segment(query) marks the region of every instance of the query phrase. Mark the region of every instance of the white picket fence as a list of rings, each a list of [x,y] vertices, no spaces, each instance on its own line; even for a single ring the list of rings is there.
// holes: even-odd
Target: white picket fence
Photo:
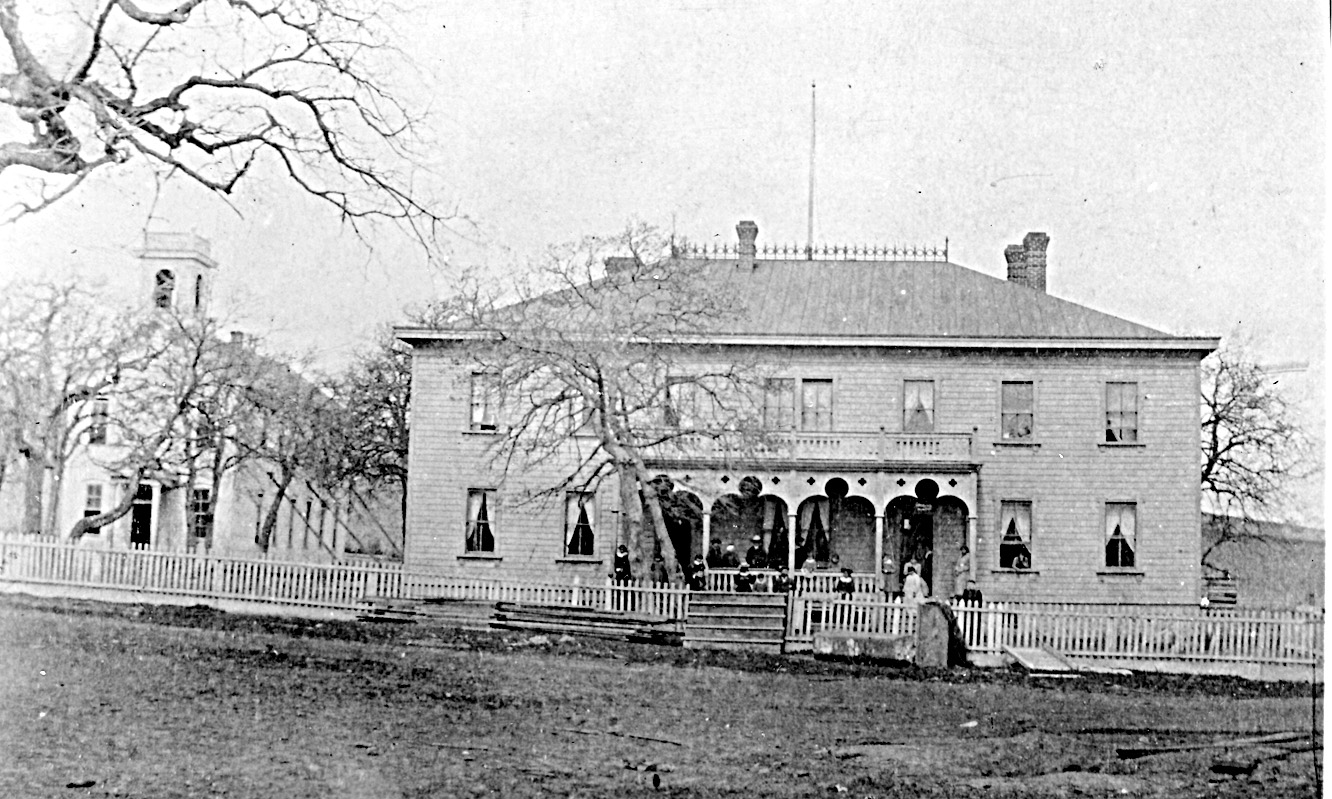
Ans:
[[[687,614],[689,590],[680,586],[642,581],[616,584],[609,580],[595,584],[567,584],[518,582],[496,579],[410,576],[404,582],[404,598],[430,598],[568,606],[619,611],[683,620]]]
[[[583,584],[528,583],[495,579],[428,577],[406,573],[400,565],[309,564],[136,549],[127,551],[20,537],[0,537],[0,582],[64,586],[352,611],[361,609],[367,598],[409,599],[438,598],[495,602],[500,601],[606,609],[684,620],[687,616],[690,591],[680,586],[644,582]],[[970,654],[1000,656],[1006,647],[1048,646],[1070,657],[1093,660],[1157,660],[1313,667],[1322,661],[1323,612],[1180,606],[990,603],[980,606],[954,602],[953,611]],[[829,593],[835,575],[797,575],[797,587],[790,600],[786,638],[788,650],[809,649],[816,631],[838,631],[868,635],[909,635],[915,632],[916,614],[899,600],[881,602],[868,583],[849,601]],[[734,572],[718,570],[710,575],[710,590],[728,590]]]
[[[1047,646],[1067,656],[1084,660],[1147,661],[1178,661],[1312,667],[1322,662],[1324,615],[1321,611],[1271,610],[1236,608],[1219,609],[1185,606],[988,603],[984,605],[956,602],[950,604],[969,654],[1000,656],[1006,647],[1029,648]],[[898,599],[892,602],[837,599],[830,596],[794,596],[788,620],[787,643],[790,649],[808,649],[816,632],[833,631],[867,635],[913,635],[917,613]]]
[[[146,549],[121,550],[17,538],[0,538],[0,581],[6,581],[91,588],[119,589],[158,594],[258,602],[331,609],[356,609],[366,596],[399,596],[403,594],[403,573],[400,565],[359,566],[215,557],[199,554],[154,551]]]

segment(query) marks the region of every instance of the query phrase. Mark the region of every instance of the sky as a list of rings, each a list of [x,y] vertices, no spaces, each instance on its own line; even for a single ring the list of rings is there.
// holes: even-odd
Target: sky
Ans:
[[[1265,363],[1298,365],[1283,376],[1324,424],[1327,9],[1318,3],[1103,2],[783,3],[707,0],[648,3],[604,2],[432,2],[397,20],[406,66],[389,78],[430,117],[428,154],[416,166],[445,188],[447,203],[463,215],[442,259],[431,265],[404,239],[384,231],[370,251],[324,210],[275,184],[250,187],[226,205],[187,187],[169,187],[158,198],[141,177],[104,175],[58,206],[0,230],[0,277],[96,273],[106,285],[123,284],[143,228],[189,230],[211,239],[219,262],[218,297],[236,326],[337,364],[381,324],[403,321],[403,307],[439,296],[464,267],[497,275],[523,268],[550,245],[645,220],[694,240],[734,242],[737,221],[757,221],[760,242],[804,242],[810,194],[811,83],[817,84],[813,238],[820,243],[941,245],[947,237],[952,261],[1001,278],[1004,248],[1032,230],[1049,233],[1049,292],[1174,334],[1244,338]]]

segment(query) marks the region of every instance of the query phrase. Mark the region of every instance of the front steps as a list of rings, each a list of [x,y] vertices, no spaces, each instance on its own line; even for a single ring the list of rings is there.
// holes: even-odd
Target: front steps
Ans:
[[[787,595],[766,593],[694,592],[690,596],[688,614],[685,625],[684,647],[688,648],[754,651],[778,654],[782,652],[786,623]]]

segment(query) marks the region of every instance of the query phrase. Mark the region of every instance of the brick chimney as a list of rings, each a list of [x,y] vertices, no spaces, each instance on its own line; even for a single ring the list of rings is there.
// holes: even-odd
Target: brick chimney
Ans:
[[[746,268],[751,269],[755,268],[756,248],[756,240],[758,233],[758,228],[755,222],[746,220],[738,223],[736,227],[739,243],[737,248],[738,258],[738,268]]]
[[[1010,245],[1004,249],[1007,263],[1007,280],[1046,294],[1046,252],[1050,237],[1042,232],[1029,232],[1024,238],[1022,245]]]

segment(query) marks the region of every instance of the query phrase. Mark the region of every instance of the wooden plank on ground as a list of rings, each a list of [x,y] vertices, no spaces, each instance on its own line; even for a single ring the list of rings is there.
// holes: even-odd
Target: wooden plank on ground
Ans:
[[[1020,647],[1004,646],[1004,651],[1015,659],[1024,670],[1035,673],[1059,673],[1076,671],[1075,667],[1065,658],[1058,653],[1046,647]]]

